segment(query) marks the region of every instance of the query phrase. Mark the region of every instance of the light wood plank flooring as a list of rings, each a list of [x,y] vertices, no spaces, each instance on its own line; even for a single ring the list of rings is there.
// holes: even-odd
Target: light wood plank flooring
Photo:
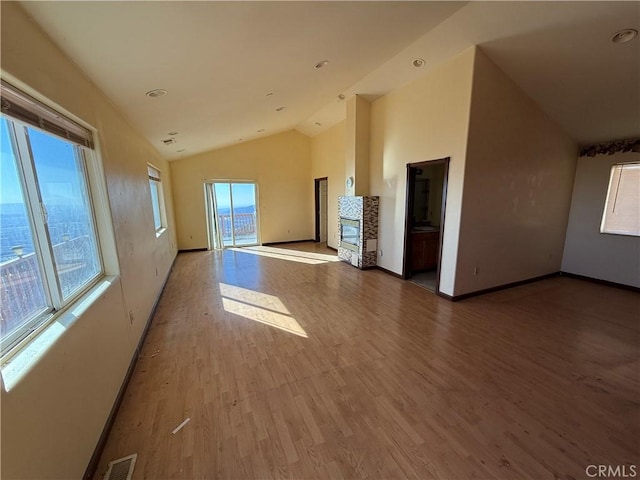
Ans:
[[[305,257],[294,249],[257,251],[200,252],[180,254],[161,299],[140,358],[105,449],[96,478],[101,478],[110,460],[138,453],[134,479],[398,478],[441,479],[582,479],[589,464],[631,465],[640,463],[640,294],[562,277],[478,297],[454,304],[380,271],[360,271],[343,263]],[[175,434],[171,431],[188,417],[191,421]],[[317,250],[312,244],[288,247],[310,251]]]

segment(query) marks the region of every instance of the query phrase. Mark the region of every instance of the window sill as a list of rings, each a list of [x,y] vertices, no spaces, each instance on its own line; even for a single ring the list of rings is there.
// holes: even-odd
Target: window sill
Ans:
[[[610,235],[614,235],[626,237],[640,237],[640,232],[636,233],[637,232],[628,232],[608,230],[609,231],[602,230],[601,229],[600,234]]]
[[[113,275],[101,278],[98,283],[64,310],[57,312],[41,327],[28,336],[2,359],[2,364],[0,368],[4,389],[7,393],[14,388],[52,347],[55,343],[86,311],[97,299],[107,291],[118,277]]]
[[[167,229],[166,227],[162,227],[162,228],[156,231],[156,238],[159,238]]]

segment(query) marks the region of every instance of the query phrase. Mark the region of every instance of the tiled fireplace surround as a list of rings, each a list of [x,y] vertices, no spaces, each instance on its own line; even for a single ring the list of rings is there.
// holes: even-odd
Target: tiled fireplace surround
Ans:
[[[379,201],[379,197],[375,196],[339,196],[338,221],[342,218],[359,221],[360,225],[360,237],[357,252],[343,246],[341,241],[338,245],[338,257],[342,260],[362,269],[370,268],[376,266],[377,260],[378,220]],[[342,232],[341,224],[338,232]]]

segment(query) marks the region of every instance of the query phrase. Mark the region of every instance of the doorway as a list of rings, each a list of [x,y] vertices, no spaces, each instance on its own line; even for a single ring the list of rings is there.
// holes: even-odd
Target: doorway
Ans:
[[[315,179],[315,229],[315,242],[326,243],[328,236],[328,178],[326,177]]]
[[[248,181],[223,181],[206,182],[205,190],[209,244],[209,249],[222,249],[226,247],[234,247],[258,245],[260,241],[259,236],[258,201],[257,183]]]
[[[439,291],[440,268],[444,227],[449,159],[449,157],[431,161],[407,164],[407,187],[405,229],[405,243],[403,263],[403,277],[435,293]]]

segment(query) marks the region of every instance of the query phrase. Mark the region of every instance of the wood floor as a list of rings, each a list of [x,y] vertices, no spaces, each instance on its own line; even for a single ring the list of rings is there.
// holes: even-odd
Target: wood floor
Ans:
[[[561,276],[453,304],[381,271],[360,271],[344,263],[308,258],[292,249],[257,251],[193,252],[178,256],[102,458],[96,478],[102,478],[108,461],[137,452],[134,479],[251,479],[282,478],[301,479],[358,478],[381,479],[584,479],[588,464],[627,465],[640,464],[640,294]],[[171,432],[187,418],[191,420],[175,434]],[[313,246],[291,245],[313,251]]]

